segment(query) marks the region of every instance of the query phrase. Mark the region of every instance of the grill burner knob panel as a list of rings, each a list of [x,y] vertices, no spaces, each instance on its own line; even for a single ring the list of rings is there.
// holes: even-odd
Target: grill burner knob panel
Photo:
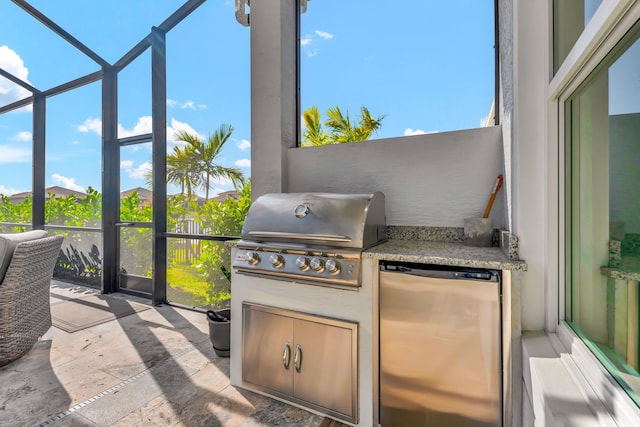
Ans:
[[[326,261],[325,266],[327,270],[330,274],[335,275],[339,273],[341,268],[340,263],[334,259],[330,259]]]
[[[314,271],[318,273],[322,273],[324,271],[325,267],[325,263],[322,259],[315,257],[313,258],[312,258],[310,262],[310,266]]]
[[[266,277],[276,280],[295,281],[295,282],[340,287],[353,287],[360,286],[359,275],[361,260],[355,252],[347,250],[343,251],[338,250],[329,252],[319,249],[297,247],[289,251],[277,245],[265,248],[263,244],[239,247],[232,266],[236,273]]]
[[[251,265],[257,265],[260,261],[260,257],[258,253],[254,251],[248,251],[246,254],[246,261]]]
[[[309,258],[301,256],[296,259],[296,265],[300,271],[307,271],[310,267],[310,262]]]
[[[284,267],[284,259],[282,255],[276,254],[272,254],[269,259],[270,262],[273,267],[279,269]]]

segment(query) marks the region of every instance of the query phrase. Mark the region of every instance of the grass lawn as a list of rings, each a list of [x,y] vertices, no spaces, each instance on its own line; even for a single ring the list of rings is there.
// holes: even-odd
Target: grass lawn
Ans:
[[[230,302],[230,294],[228,285],[224,287],[224,291],[219,294],[212,293],[212,288],[216,287],[215,283],[208,282],[204,276],[194,267],[185,265],[174,265],[167,269],[167,289],[169,301],[195,307],[212,308],[218,308],[227,307]]]

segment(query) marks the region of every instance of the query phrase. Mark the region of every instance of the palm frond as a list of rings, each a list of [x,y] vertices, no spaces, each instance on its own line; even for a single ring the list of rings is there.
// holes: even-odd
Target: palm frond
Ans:
[[[303,111],[303,121],[305,125],[305,129],[302,134],[302,146],[319,146],[327,144],[327,133],[323,130],[321,122],[319,110],[316,106],[312,106]]]

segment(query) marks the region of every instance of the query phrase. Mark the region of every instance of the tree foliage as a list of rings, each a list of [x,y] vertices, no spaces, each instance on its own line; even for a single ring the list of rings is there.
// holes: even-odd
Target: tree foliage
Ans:
[[[223,242],[203,240],[169,238],[168,265],[175,270],[168,278],[180,277],[177,281],[168,284],[175,289],[179,289],[188,304],[215,307],[228,306],[230,299],[230,250]],[[251,184],[249,180],[239,190],[238,199],[231,197],[223,201],[209,200],[201,206],[185,194],[167,197],[168,228],[170,232],[185,233],[189,231],[185,224],[199,224],[201,235],[239,236],[247,212],[251,203]],[[99,284],[102,267],[102,258],[98,247],[94,242],[99,239],[96,233],[81,231],[63,231],[66,238],[54,274],[57,278],[95,285]],[[58,197],[51,194],[45,202],[45,220],[47,224],[99,227],[101,223],[102,195],[90,187],[85,197],[79,199],[74,196]],[[126,267],[126,273],[147,276],[151,275],[151,264],[150,249],[152,245],[151,228],[121,228],[120,237],[121,260]],[[0,194],[0,222],[26,224],[31,224],[32,199],[28,197],[21,203],[11,203],[10,198]],[[152,222],[152,208],[134,191],[120,201],[120,214],[123,221]],[[180,240],[186,240],[192,250],[191,256],[186,258],[180,254],[176,244]],[[0,227],[1,232],[14,232],[25,231],[28,227]]]
[[[191,146],[188,145],[184,147],[175,146],[170,154],[167,155],[167,181],[179,185],[181,189],[181,194],[186,194],[189,201],[194,194],[194,190],[201,186],[201,179],[196,163],[191,160],[193,156]]]
[[[221,202],[215,200],[205,203],[196,214],[195,218],[211,235],[226,236],[240,236],[245,217],[251,204],[251,185],[249,181],[240,191],[237,199],[229,198]],[[217,301],[219,306],[222,301],[230,302],[230,287],[231,257],[230,248],[222,242],[216,241],[203,241],[200,256],[194,264],[198,271],[206,277],[210,283],[217,284],[210,289],[208,304]]]
[[[366,107],[362,106],[360,110],[360,119],[355,123],[351,119],[347,110],[344,114],[339,106],[331,107],[326,110],[327,117],[324,122],[324,126],[329,129],[327,130],[323,127],[319,110],[316,106],[312,106],[303,111],[303,118],[305,129],[302,134],[302,146],[318,146],[351,142],[356,142],[368,140],[382,125],[382,120],[387,116],[383,115],[374,118]]]
[[[167,157],[168,171],[167,179],[179,185],[186,190],[189,199],[194,186],[203,189],[205,193],[205,200],[209,200],[209,191],[212,186],[212,180],[219,179],[229,179],[237,189],[244,184],[244,178],[240,169],[221,166],[217,162],[224,146],[231,136],[234,128],[227,124],[222,124],[213,133],[209,135],[206,141],[202,141],[198,136],[182,130],[176,132],[175,139],[186,143],[183,150],[178,149]],[[177,171],[182,171],[176,176]]]

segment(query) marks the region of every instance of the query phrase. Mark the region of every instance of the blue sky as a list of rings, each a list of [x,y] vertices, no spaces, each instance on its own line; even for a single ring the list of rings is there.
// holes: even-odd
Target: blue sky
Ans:
[[[394,0],[311,0],[301,22],[301,107],[316,105],[322,112],[337,104],[355,120],[364,104],[374,116],[386,115],[376,138],[380,138],[478,127],[489,112],[493,96],[493,0],[423,1],[406,6]],[[233,135],[219,160],[222,165],[238,167],[250,177],[250,30],[236,22],[232,0],[208,0],[167,35],[167,124],[169,135],[180,128],[204,137],[224,122],[234,126]],[[46,186],[57,185],[76,189],[101,188],[100,114],[101,86],[99,82],[47,99],[47,141]],[[183,0],[114,0],[106,3],[81,0],[29,0],[31,4],[111,64],[119,58],[182,5]],[[42,91],[98,70],[99,66],[8,0],[0,3],[0,66]],[[0,115],[0,194],[31,190],[31,112],[28,108]],[[119,128],[121,137],[150,132],[151,100],[150,52],[145,53],[119,74]],[[144,185],[151,155],[150,144],[121,148],[121,191]],[[28,93],[0,76],[0,106],[25,97]],[[233,188],[229,182],[213,182],[212,194]],[[169,185],[169,195],[179,190]],[[177,143],[169,139],[168,150]]]

